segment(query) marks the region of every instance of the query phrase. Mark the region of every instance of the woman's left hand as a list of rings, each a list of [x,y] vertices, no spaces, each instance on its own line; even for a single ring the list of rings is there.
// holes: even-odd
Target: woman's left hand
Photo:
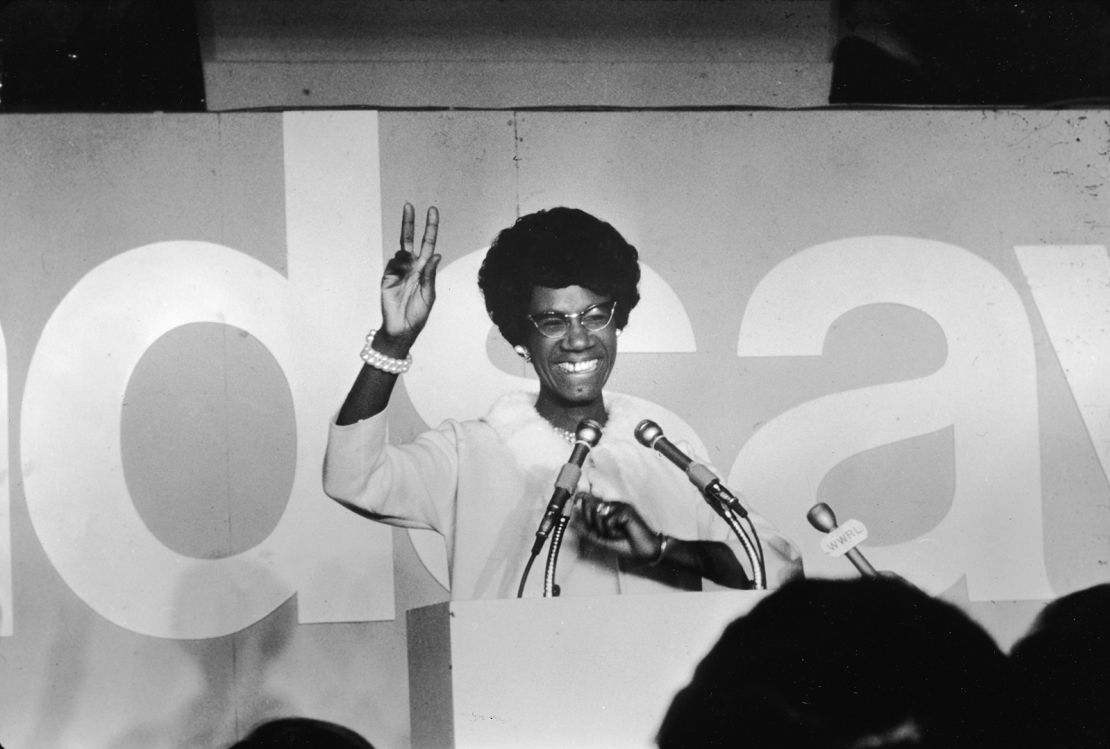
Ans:
[[[621,557],[643,563],[657,561],[661,550],[661,537],[651,529],[632,505],[622,501],[612,501],[602,500],[588,493],[577,493],[574,505],[577,511],[574,515],[576,526],[587,541],[595,545],[611,550]]]

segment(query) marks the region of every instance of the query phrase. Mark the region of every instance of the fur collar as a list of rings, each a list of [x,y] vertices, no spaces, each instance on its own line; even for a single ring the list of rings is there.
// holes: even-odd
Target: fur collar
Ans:
[[[483,420],[494,429],[520,466],[527,468],[534,467],[556,470],[567,461],[570,446],[535,409],[536,393],[519,391],[509,393],[496,400]],[[609,452],[631,441],[637,420],[636,407],[627,397],[606,393],[608,416],[602,440],[591,454]]]

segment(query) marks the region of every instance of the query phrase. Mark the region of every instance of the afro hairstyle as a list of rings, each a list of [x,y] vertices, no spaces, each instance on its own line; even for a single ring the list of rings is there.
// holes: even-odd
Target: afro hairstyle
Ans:
[[[478,281],[489,316],[511,346],[523,343],[530,328],[525,316],[535,287],[562,288],[570,286],[580,286],[616,301],[615,326],[621,330],[628,324],[629,314],[639,301],[638,285],[640,274],[637,250],[611,225],[579,209],[557,207],[522,216],[511,226],[501,231],[493,241],[479,270]]]

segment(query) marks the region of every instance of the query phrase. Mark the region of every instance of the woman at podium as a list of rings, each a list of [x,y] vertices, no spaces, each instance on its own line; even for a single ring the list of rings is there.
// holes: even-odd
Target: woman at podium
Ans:
[[[519,585],[560,470],[568,464],[579,426],[591,419],[603,435],[583,459],[558,557],[559,587],[564,595],[593,595],[699,589],[703,583],[734,588],[750,587],[755,571],[741,563],[735,535],[676,467],[635,440],[633,431],[640,420],[655,417],[640,400],[607,394],[604,388],[617,360],[619,338],[639,300],[639,253],[611,225],[581,210],[560,207],[527,215],[497,234],[477,278],[489,315],[504,337],[537,374],[539,391],[509,393],[495,401],[482,419],[448,421],[403,445],[387,441],[385,411],[397,380],[411,365],[410,349],[427,322],[435,300],[438,211],[430,207],[420,245],[414,243],[414,208],[404,205],[400,249],[387,264],[381,283],[381,326],[367,336],[362,367],[330,428],[324,471],[325,493],[357,513],[395,526],[436,530],[445,538],[453,599],[470,599],[541,595],[542,575],[532,575],[523,589]],[[751,511],[763,549],[770,586],[800,572],[800,557],[792,544]],[[422,365],[451,367],[450,360]]]

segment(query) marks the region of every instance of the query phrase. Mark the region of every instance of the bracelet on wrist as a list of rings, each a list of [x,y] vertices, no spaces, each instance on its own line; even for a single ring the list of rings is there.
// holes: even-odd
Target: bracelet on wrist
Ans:
[[[671,537],[661,532],[657,534],[660,544],[658,554],[654,559],[648,562],[648,566],[656,566],[662,562],[664,558],[669,545],[671,541]]]
[[[392,374],[400,375],[408,371],[411,367],[413,360],[411,352],[403,359],[399,359],[387,356],[373,348],[372,344],[375,336],[378,331],[374,329],[367,334],[365,344],[360,355],[363,361],[370,367]]]

